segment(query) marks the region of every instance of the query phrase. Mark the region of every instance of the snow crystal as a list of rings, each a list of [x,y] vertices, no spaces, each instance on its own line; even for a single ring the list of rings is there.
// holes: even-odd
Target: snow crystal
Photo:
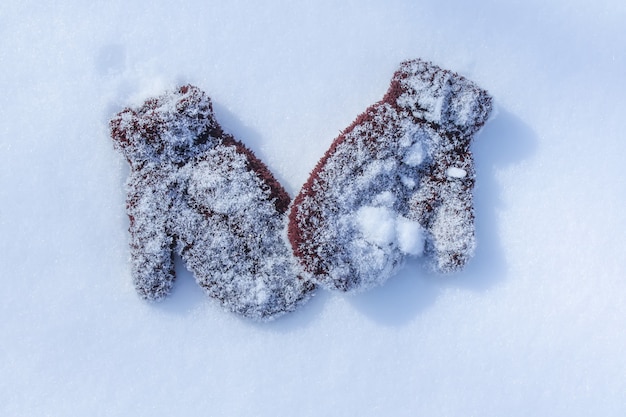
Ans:
[[[441,272],[450,272],[462,267],[471,256],[475,247],[472,196],[474,177],[473,161],[469,146],[473,135],[487,120],[491,107],[491,98],[469,80],[420,60],[403,62],[393,78],[389,90],[383,99],[369,108],[335,140],[295,199],[289,217],[289,238],[295,254],[312,279],[328,288],[346,291],[361,290],[383,283],[397,270],[406,255],[428,255],[435,269]]]
[[[396,229],[398,245],[399,249],[404,253],[415,256],[420,256],[423,252],[425,239],[423,229],[419,223],[415,221],[412,221],[401,216],[396,217]]]
[[[424,152],[422,144],[418,142],[412,145],[406,153],[403,162],[411,167],[415,167],[419,165],[423,162],[424,158]]]
[[[384,191],[374,197],[373,199],[373,203],[377,205],[379,205],[390,208],[393,206],[396,201],[396,197],[393,192],[389,191]]]
[[[448,177],[457,178],[463,178],[467,176],[467,172],[464,169],[455,167],[451,167],[446,170],[446,174]]]
[[[363,206],[358,210],[356,216],[359,229],[367,240],[381,246],[385,246],[391,244],[395,239],[395,217],[393,211],[384,207]]]
[[[415,180],[414,179],[404,175],[400,175],[400,180],[404,186],[410,189],[414,188],[417,184]]]

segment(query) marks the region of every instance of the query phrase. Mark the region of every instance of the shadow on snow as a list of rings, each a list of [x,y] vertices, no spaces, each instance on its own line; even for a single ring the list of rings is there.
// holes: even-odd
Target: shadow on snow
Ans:
[[[490,119],[474,139],[472,150],[475,159],[476,175],[476,184],[474,192],[475,216],[477,247],[475,255],[463,271],[446,276],[429,271],[421,260],[409,259],[401,271],[381,287],[363,293],[350,296],[350,302],[358,310],[376,322],[387,325],[400,325],[409,321],[422,311],[434,303],[438,294],[447,287],[454,286],[475,291],[487,290],[505,279],[507,272],[507,264],[498,229],[498,213],[506,208],[501,200],[501,192],[496,177],[497,171],[527,159],[534,154],[537,144],[537,136],[530,127],[514,115],[504,109],[499,108],[496,115]]]

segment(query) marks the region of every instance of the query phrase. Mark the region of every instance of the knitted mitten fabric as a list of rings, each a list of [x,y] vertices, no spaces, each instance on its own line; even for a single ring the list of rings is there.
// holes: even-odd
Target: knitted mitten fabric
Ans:
[[[173,252],[177,251],[208,295],[217,299],[229,310],[254,319],[271,319],[294,309],[307,299],[315,285],[299,277],[298,268],[283,234],[290,197],[264,164],[245,146],[223,131],[215,119],[210,99],[196,87],[188,85],[176,91],[148,100],[139,108],[126,108],[110,121],[111,135],[116,149],[126,157],[131,167],[127,185],[127,210],[130,221],[130,242],[133,282],[139,295],[148,300],[160,300],[170,292],[174,281]]]
[[[403,62],[393,77],[388,91],[383,99],[370,107],[336,138],[295,199],[289,215],[289,237],[294,253],[313,280],[327,288],[345,291],[362,290],[382,283],[392,275],[407,255],[426,255],[435,270],[446,273],[461,269],[474,253],[475,245],[472,193],[475,175],[470,145],[473,136],[487,120],[492,106],[492,98],[486,92],[464,77],[421,60]]]

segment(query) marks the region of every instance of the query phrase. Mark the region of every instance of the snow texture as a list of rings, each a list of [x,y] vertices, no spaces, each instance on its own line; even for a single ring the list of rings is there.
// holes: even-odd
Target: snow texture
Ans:
[[[345,291],[364,290],[383,283],[398,269],[406,255],[428,255],[435,270],[445,273],[460,270],[472,256],[476,247],[472,196],[475,174],[470,146],[472,137],[486,121],[491,111],[491,97],[466,78],[422,60],[404,61],[393,77],[389,90],[383,99],[369,108],[335,140],[295,199],[290,214],[289,237],[296,255],[315,281],[329,288]]]
[[[0,2],[0,304],[0,416],[265,417],[275,416],[514,417],[622,417],[626,415],[626,184],[625,166],[626,64],[626,3],[622,0],[493,1],[489,0],[297,1],[149,1],[4,0]],[[220,303],[207,296],[178,255],[174,257],[176,280],[170,296],[157,303],[140,302],[132,284],[124,184],[131,168],[113,147],[107,123],[119,111],[190,83],[209,93],[218,123],[262,159],[291,196],[295,196],[331,143],[364,110],[383,96],[400,61],[418,56],[464,75],[493,95],[494,111],[471,145],[475,164],[475,257],[459,272],[443,277],[424,268],[425,258],[406,257],[405,267],[380,287],[356,294],[319,290],[299,309],[267,324],[224,312]]]
[[[130,221],[132,275],[136,291],[146,300],[159,300],[170,294],[174,279],[173,251],[177,250],[208,295],[217,299],[229,310],[254,319],[272,319],[295,308],[308,298],[315,286],[298,276],[297,267],[282,236],[289,196],[262,163],[243,145],[224,133],[215,119],[210,99],[195,86],[183,86],[178,91],[147,100],[140,108],[123,110],[111,122],[111,133],[115,146],[128,160],[132,168],[127,184],[127,208]]]

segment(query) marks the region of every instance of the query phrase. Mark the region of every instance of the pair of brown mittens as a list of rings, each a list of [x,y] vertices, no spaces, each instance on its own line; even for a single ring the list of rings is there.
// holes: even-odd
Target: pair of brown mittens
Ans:
[[[222,130],[214,115],[210,99],[193,85],[146,101],[141,107],[121,111],[109,122],[115,147],[127,158],[132,168],[127,183],[127,210],[130,220],[130,241],[133,283],[139,294],[147,300],[158,300],[168,295],[174,282],[173,253],[178,252],[207,294],[219,300],[226,309],[250,318],[268,320],[293,310],[308,299],[317,285],[344,291],[362,290],[382,283],[392,275],[406,255],[426,255],[437,271],[450,272],[461,268],[473,254],[475,246],[472,195],[475,174],[470,146],[472,137],[486,121],[492,108],[490,95],[463,77],[418,59],[401,63],[384,98],[370,107],[334,141],[290,206],[290,197],[269,170],[247,147]]]

